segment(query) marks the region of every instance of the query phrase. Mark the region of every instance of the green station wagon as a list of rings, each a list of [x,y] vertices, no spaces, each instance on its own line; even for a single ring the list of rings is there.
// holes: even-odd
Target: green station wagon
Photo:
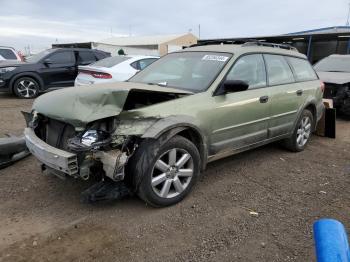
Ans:
[[[302,151],[307,144],[314,129],[324,110],[322,101],[323,85],[304,55],[289,46],[255,42],[241,44],[224,44],[195,46],[164,56],[126,82],[90,86],[58,90],[41,96],[34,101],[32,113],[24,113],[28,126],[25,130],[26,145],[42,164],[42,170],[60,177],[72,177],[86,180],[93,177],[99,181],[85,192],[85,197],[92,201],[122,197],[123,192],[134,193],[146,202],[154,206],[167,206],[181,201],[190,191],[208,162],[281,139],[285,146],[292,151]]]

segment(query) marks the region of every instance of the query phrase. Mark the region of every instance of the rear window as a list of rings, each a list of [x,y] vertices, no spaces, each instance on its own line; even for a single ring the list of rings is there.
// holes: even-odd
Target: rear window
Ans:
[[[78,54],[78,64],[85,65],[90,64],[96,61],[97,60],[93,52],[89,51],[79,51]]]
[[[316,74],[309,62],[306,60],[297,58],[287,57],[288,62],[289,62],[292,67],[294,71],[295,75],[297,81],[307,81],[314,80],[318,79]]]
[[[114,57],[109,57],[96,62],[91,65],[99,67],[105,67],[110,68],[116,65],[129,59],[131,58],[127,56],[116,56]]]
[[[17,60],[17,58],[13,50],[9,49],[1,49],[0,47],[0,57],[1,55],[4,59],[11,60]]]
[[[277,55],[273,55],[265,54],[264,56],[266,63],[267,72],[268,72],[269,85],[278,85],[290,83],[295,82],[293,74],[287,62],[283,56]]]

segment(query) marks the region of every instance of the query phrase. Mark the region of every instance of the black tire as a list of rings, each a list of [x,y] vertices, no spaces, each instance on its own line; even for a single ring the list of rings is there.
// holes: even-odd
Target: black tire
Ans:
[[[312,133],[314,129],[314,119],[313,114],[309,110],[305,109],[299,118],[295,128],[291,137],[285,140],[284,141],[284,146],[289,150],[293,152],[299,152],[303,151],[310,140]],[[303,122],[306,118],[310,119],[308,120],[310,125],[308,129],[309,132],[307,138],[306,137],[307,133],[305,128],[303,128]],[[301,143],[299,139],[297,138],[301,136],[304,139],[306,139],[304,143]],[[305,133],[298,134],[298,132],[302,132],[299,130],[304,130]]]
[[[34,98],[38,96],[40,87],[37,81],[34,79],[30,77],[20,77],[20,78],[16,80],[13,86],[13,91],[16,96],[23,99],[30,99]]]
[[[197,148],[192,142],[181,136],[175,136],[164,142],[160,139],[156,140],[145,140],[140,146],[135,154],[129,162],[131,174],[134,180],[134,187],[136,190],[138,196],[148,204],[157,207],[163,207],[175,204],[181,201],[190,192],[198,177],[200,170],[200,156]],[[165,158],[168,158],[169,162],[167,163],[168,171],[166,172],[158,170],[158,163],[156,168],[156,163],[159,160],[166,162]],[[179,160],[186,155],[189,154],[191,158],[181,168],[177,169],[176,164],[180,162]],[[175,149],[175,153],[176,165],[170,165],[170,150],[172,153]],[[161,177],[166,180],[158,185],[152,184],[156,177]],[[166,197],[161,197],[165,185],[171,183]],[[189,177],[183,177],[184,169],[187,172],[192,169],[192,175]],[[183,187],[179,187],[184,191],[178,190],[180,182]],[[163,175],[167,176],[165,179]],[[176,172],[177,170],[181,172]]]

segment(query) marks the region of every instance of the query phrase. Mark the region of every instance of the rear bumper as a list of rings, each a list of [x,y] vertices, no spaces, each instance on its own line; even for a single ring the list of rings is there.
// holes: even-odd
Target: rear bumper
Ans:
[[[78,175],[78,164],[77,155],[66,151],[55,148],[46,143],[37,137],[33,129],[29,128],[25,128],[24,133],[26,145],[31,153],[41,162],[47,166],[58,171],[63,172],[71,176],[74,176]]]

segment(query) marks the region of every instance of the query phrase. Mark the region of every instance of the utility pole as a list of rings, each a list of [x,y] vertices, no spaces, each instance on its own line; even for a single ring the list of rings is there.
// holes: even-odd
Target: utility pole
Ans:
[[[349,26],[350,10],[350,3],[349,1],[348,8],[348,12],[347,17],[346,26]]]
[[[198,37],[200,40],[201,36],[201,26],[199,23],[198,28]]]

